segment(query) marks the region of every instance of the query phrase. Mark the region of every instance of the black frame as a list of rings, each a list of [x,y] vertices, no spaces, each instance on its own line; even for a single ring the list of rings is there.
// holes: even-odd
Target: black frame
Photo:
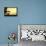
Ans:
[[[18,8],[16,7],[4,7],[4,16],[18,16]],[[16,8],[17,10],[17,11],[16,15],[5,15],[7,11],[7,8]]]

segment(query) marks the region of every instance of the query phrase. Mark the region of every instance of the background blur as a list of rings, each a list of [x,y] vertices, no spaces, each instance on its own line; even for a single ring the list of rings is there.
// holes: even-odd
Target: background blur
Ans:
[[[8,43],[8,39],[7,38],[9,33],[12,32],[16,32],[17,35],[18,30],[17,25],[20,24],[46,24],[46,0],[0,0],[0,44],[7,44]],[[11,16],[9,17],[10,16],[5,17],[7,16],[4,16],[4,7],[17,7],[18,9],[18,16]],[[18,43],[18,39],[17,41],[18,37],[17,37],[16,41],[14,42]]]

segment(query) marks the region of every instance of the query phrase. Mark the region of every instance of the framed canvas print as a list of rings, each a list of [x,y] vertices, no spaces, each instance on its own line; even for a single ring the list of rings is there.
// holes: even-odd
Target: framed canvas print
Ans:
[[[17,16],[18,14],[17,15],[18,11],[18,8],[16,7],[4,7],[4,16]]]

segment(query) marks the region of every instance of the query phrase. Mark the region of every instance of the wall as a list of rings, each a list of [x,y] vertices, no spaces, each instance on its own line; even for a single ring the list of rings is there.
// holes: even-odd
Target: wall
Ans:
[[[7,44],[8,42],[7,35],[8,37],[9,32],[16,32],[17,35],[18,30],[17,29],[17,25],[20,24],[46,24],[46,0],[0,0],[0,44]],[[14,17],[5,17],[4,14],[3,9],[4,11],[4,7],[6,7],[6,6],[10,7],[8,6],[18,7],[18,16]],[[17,38],[16,41],[17,43]]]

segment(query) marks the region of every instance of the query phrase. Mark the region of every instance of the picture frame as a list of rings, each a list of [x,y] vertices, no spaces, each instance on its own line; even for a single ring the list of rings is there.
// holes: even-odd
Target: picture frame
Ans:
[[[18,8],[16,7],[4,7],[4,16],[18,16]]]

